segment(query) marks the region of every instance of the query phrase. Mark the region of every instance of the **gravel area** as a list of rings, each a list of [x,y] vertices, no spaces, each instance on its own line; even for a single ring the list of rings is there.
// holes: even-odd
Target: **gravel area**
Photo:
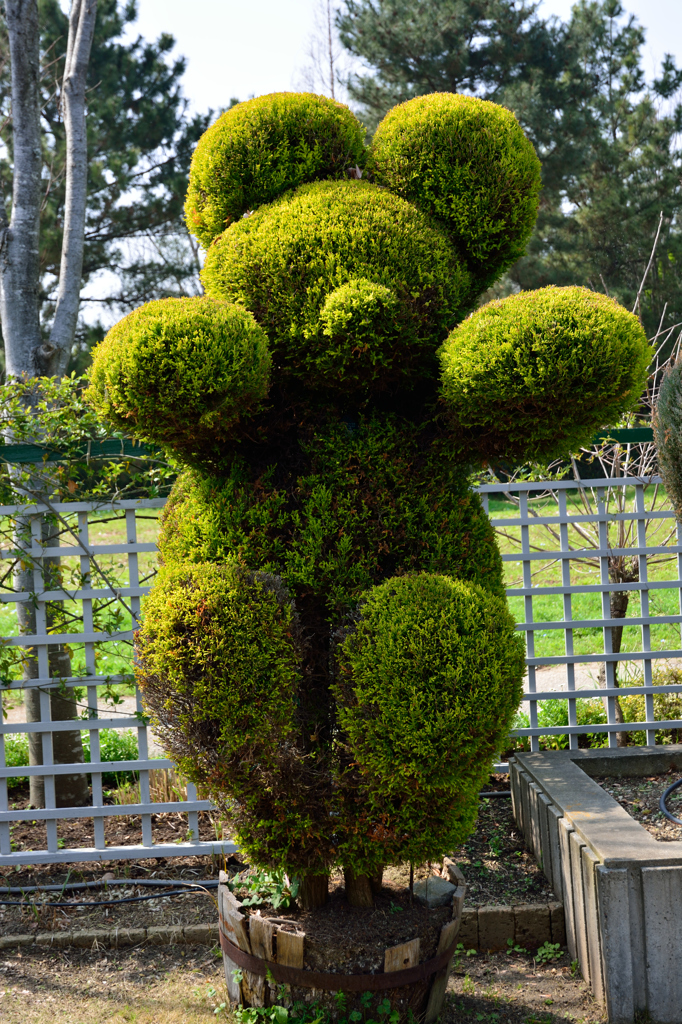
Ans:
[[[630,815],[643,825],[654,838],[662,842],[682,841],[682,827],[668,820],[659,809],[660,797],[667,787],[682,777],[682,773],[671,770],[665,774],[648,777],[595,777],[594,781],[613,796]],[[667,803],[668,809],[678,817],[682,818],[682,787],[673,793]]]

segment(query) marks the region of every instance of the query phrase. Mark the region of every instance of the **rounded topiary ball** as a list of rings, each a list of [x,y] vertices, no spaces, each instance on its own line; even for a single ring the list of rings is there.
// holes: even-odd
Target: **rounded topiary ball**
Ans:
[[[309,93],[274,93],[243,102],[228,110],[202,136],[193,155],[185,209],[188,228],[206,248],[228,226],[248,211],[274,199],[290,188],[318,179],[342,177],[365,160],[364,128],[347,107],[326,97]]]
[[[436,93],[410,100],[391,109],[378,127],[370,149],[369,166],[376,180],[445,222],[459,250],[474,274],[476,295],[483,291],[523,254],[535,224],[541,180],[539,159],[512,112],[496,104],[476,98],[448,93]]]
[[[384,389],[395,383],[437,374],[435,351],[451,325],[460,319],[470,290],[470,278],[442,227],[416,207],[384,189],[363,181],[313,183],[233,224],[209,249],[202,275],[208,295],[245,304],[267,332],[280,379],[295,377],[308,389],[333,388],[338,391]],[[343,317],[360,333],[356,345],[342,327]]]
[[[339,859],[356,870],[369,872],[379,864],[408,860],[416,864],[440,858],[461,843],[471,830],[478,806],[478,790],[491,769],[492,759],[504,743],[522,695],[524,643],[504,600],[475,584],[442,575],[423,573],[390,578],[366,594],[353,625],[337,647],[337,681],[335,685],[342,742],[348,745],[347,768],[340,778],[340,792],[348,794],[339,813],[347,832]]]
[[[442,394],[457,446],[470,457],[544,461],[565,455],[590,442],[597,429],[615,423],[627,410],[635,408],[646,383],[651,350],[640,321],[610,297],[580,287],[552,287],[518,294],[482,306],[455,329],[441,348]]]
[[[223,442],[228,438],[241,414],[257,410],[269,389],[271,360],[267,338],[250,313],[239,306],[204,298],[155,300],[135,310],[113,327],[94,351],[87,397],[100,416],[117,429],[175,451],[185,463],[207,465],[220,460]]]

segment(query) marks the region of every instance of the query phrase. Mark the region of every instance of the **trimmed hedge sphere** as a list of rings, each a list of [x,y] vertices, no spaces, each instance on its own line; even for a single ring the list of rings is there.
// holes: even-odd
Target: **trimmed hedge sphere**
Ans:
[[[581,287],[550,287],[533,292],[525,292],[486,304],[466,319],[450,336],[441,348],[442,394],[459,450],[483,458],[501,458],[542,461],[562,456],[590,442],[596,430],[614,423],[624,412],[635,407],[645,386],[651,351],[640,321],[611,298]]]
[[[503,599],[478,586],[442,575],[422,574],[390,578],[364,595],[353,626],[338,646],[336,694],[342,742],[348,744],[352,762],[339,779],[341,787],[355,793],[355,800],[340,815],[348,833],[339,853],[340,860],[368,873],[380,865],[401,859],[415,863],[439,859],[445,850],[458,847],[471,830],[477,812],[477,791],[487,778],[493,757],[504,743],[523,692],[524,643]]]
[[[314,183],[232,225],[210,248],[201,277],[209,296],[244,303],[267,332],[278,368],[311,389],[334,387],[337,391],[384,389],[396,381],[437,373],[434,353],[449,328],[462,315],[470,289],[470,274],[464,269],[444,231],[426,215],[394,194],[363,181]],[[343,319],[360,331],[359,344],[353,344]]]
[[[393,108],[380,123],[372,141],[369,164],[376,181],[444,221],[475,278],[475,294],[480,294],[523,254],[535,224],[541,181],[541,166],[533,147],[511,111],[491,102],[448,92],[418,97]]]
[[[94,350],[87,398],[102,417],[114,427],[175,451],[185,463],[206,465],[220,459],[223,446],[241,415],[258,409],[269,389],[271,359],[265,334],[249,312],[238,306],[202,298],[156,300],[141,307],[116,324]]]
[[[358,164],[363,165],[365,155],[364,128],[347,107],[323,96],[307,93],[274,93],[243,102],[225,112],[200,139],[192,159],[185,210],[188,228],[207,249],[215,238],[245,213],[273,200],[291,188],[314,180],[343,177]]]

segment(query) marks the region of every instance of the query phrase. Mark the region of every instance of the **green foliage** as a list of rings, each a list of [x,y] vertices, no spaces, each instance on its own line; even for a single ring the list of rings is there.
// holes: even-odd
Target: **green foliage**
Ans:
[[[535,961],[540,964],[547,963],[561,959],[563,952],[560,943],[552,943],[546,941],[538,948],[534,957]]]
[[[206,464],[220,456],[223,443],[242,414],[258,409],[269,388],[270,360],[266,336],[250,314],[242,308],[201,298],[155,300],[130,314],[112,328],[94,353],[88,397],[98,414],[120,429],[134,431],[139,437],[177,452],[185,462]]]
[[[103,729],[99,731],[100,747],[100,760],[110,762],[116,761],[137,760],[139,755],[136,735],[130,730]],[[124,782],[134,782],[138,777],[138,772],[129,771],[118,771],[116,772],[103,772],[102,777],[103,783],[108,786],[117,786]],[[85,761],[89,764],[91,760],[90,743],[90,734],[87,730],[81,733]]]
[[[248,870],[245,874],[236,876],[227,883],[230,890],[236,893],[242,905],[256,907],[267,905],[275,909],[289,909],[297,897],[300,883],[296,880],[290,881],[287,875],[282,871],[269,872]]]
[[[434,373],[433,353],[451,325],[461,317],[470,291],[470,277],[441,227],[408,202],[365,181],[315,182],[233,224],[209,249],[202,277],[208,294],[217,299],[243,302],[268,333],[273,356],[284,376],[297,378],[311,389],[364,387],[371,391]],[[352,303],[368,306],[374,321],[361,328],[366,332],[357,348],[326,332],[341,329],[341,314],[357,316]],[[382,286],[396,297],[389,300],[384,292],[367,292],[371,285]],[[390,329],[386,338],[378,333],[382,323]]]
[[[349,833],[340,850],[341,862],[363,871],[400,858],[416,863],[440,858],[444,852],[459,845],[471,830],[477,809],[477,793],[489,772],[492,758],[506,737],[522,693],[525,647],[503,600],[480,587],[441,575],[423,573],[389,579],[365,594],[354,621],[337,646],[338,673],[334,689],[338,707],[338,720],[350,763],[342,774],[342,786],[351,790],[340,816]]]
[[[202,137],[192,159],[189,189],[185,207],[188,227],[206,248],[228,227],[245,213],[273,200],[291,188],[315,180],[344,177],[350,169],[364,162],[364,128],[347,107],[326,97],[309,93],[273,93],[240,103],[225,112]]]
[[[135,760],[139,757],[136,736],[129,730],[110,730],[104,729],[99,731],[100,741],[100,761],[114,761]],[[7,767],[20,767],[29,764],[28,736],[24,734],[7,734],[5,738],[4,746],[5,752],[5,763]],[[117,785],[122,781],[131,781],[138,777],[136,772],[103,772],[102,778],[105,785]],[[90,764],[90,732],[82,732],[84,757],[86,762]],[[9,789],[29,782],[27,777],[14,777],[7,780]]]
[[[465,472],[452,463],[447,436],[440,437],[403,419],[377,417],[354,424],[332,423],[316,432],[289,454],[288,465],[250,466],[245,458],[236,459],[229,471],[220,479],[189,471],[181,476],[164,510],[159,546],[166,564],[185,561],[212,562],[236,557],[249,568],[280,575],[299,602],[314,599],[324,623],[314,626],[325,634],[353,607],[363,591],[395,573],[418,571],[443,572],[479,583],[502,596],[501,562],[491,526],[478,497],[469,489]]]
[[[329,825],[311,797],[296,726],[303,679],[301,664],[304,647],[292,601],[279,579],[263,572],[250,573],[231,560],[224,563],[175,564],[162,567],[150,595],[145,599],[143,624],[136,638],[140,662],[135,672],[155,730],[183,776],[212,794],[242,849],[252,862],[288,870],[323,869],[330,858]]]
[[[636,406],[646,382],[651,350],[638,319],[607,297],[581,288],[548,288],[535,292],[523,293],[489,303],[470,316],[453,332],[441,349],[442,394],[458,446],[480,457],[543,461],[558,457],[589,443],[597,429],[613,422],[622,412]]]
[[[445,222],[461,257],[473,274],[473,296],[480,294],[524,253],[536,220],[540,187],[540,161],[512,112],[498,105],[474,97],[442,93],[415,98],[392,109],[381,122],[373,138],[369,163],[376,181]]]
[[[114,432],[102,422],[84,397],[86,378],[73,375],[64,377],[9,378],[0,388],[0,412],[7,438],[14,444],[35,444],[38,437],[44,454],[42,463],[15,464],[10,471],[4,462],[0,469],[0,498],[4,504],[23,502],[28,494],[44,499],[45,494],[52,494],[58,501],[157,497],[168,492],[176,474],[161,453],[127,456],[115,451],[107,457],[90,457],[99,442],[116,437],[123,441],[125,432]]]
[[[402,1019],[408,1024],[416,1024],[416,1019],[409,1008],[406,1016],[393,1008],[390,999],[381,993],[374,995],[368,991],[352,998],[350,1002],[346,993],[338,992],[334,994],[334,1006],[322,1005],[316,1001],[308,1002],[295,1002],[292,1006],[276,1005],[265,1007],[237,1007],[234,1011],[234,1016],[238,1024],[298,1024],[398,1024]],[[287,993],[283,990],[279,998],[285,999]]]
[[[678,521],[682,521],[682,360],[678,358],[676,362],[667,368],[661,381],[658,397],[652,420],[660,473],[663,479],[667,494],[672,504]]]
[[[27,766],[29,763],[29,755],[28,734],[5,734],[4,741],[5,765],[13,768]],[[15,788],[22,785],[28,784],[28,777],[23,777],[20,776],[7,779],[7,785],[8,789]]]

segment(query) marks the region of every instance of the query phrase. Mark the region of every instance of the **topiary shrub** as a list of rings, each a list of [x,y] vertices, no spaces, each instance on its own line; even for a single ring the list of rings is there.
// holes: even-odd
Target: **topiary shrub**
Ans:
[[[323,96],[307,93],[274,93],[241,103],[225,112],[201,138],[192,159],[190,181],[185,210],[189,227],[205,248],[230,225],[245,214],[281,195],[286,190],[306,182],[344,176],[359,163],[364,163],[364,129],[347,107]]]
[[[481,289],[523,250],[537,201],[537,161],[510,112],[481,101],[441,96],[413,102],[388,115],[372,148],[373,180],[344,179],[349,163],[363,165],[360,124],[331,101],[284,95],[235,108],[199,144],[191,175],[187,222],[210,245],[202,277],[209,301],[244,318],[249,387],[229,331],[224,362],[215,360],[217,333],[195,334],[191,316],[169,344],[122,326],[94,352],[92,396],[105,417],[143,438],[159,438],[185,467],[165,508],[160,546],[164,567],[146,604],[138,646],[140,682],[164,744],[184,775],[211,792],[255,865],[297,873],[304,907],[324,901],[327,871],[343,867],[351,902],[371,900],[370,877],[381,864],[448,854],[474,822],[479,785],[510,724],[524,672],[521,645],[505,608],[500,557],[489,522],[468,483],[471,465],[489,457],[525,458],[567,449],[632,406],[647,354],[637,322],[610,300],[579,289],[549,289],[487,306],[462,323]],[[149,354],[144,374],[127,376]],[[267,389],[266,351],[272,367]]]
[[[471,280],[442,229],[416,208],[390,193],[362,180],[311,184],[236,223],[212,245],[201,276],[208,293],[227,301],[244,303],[266,330],[279,371],[313,390],[334,388],[335,393],[361,390],[376,391],[437,371],[434,353],[449,324],[458,320],[467,306]],[[369,299],[371,288],[383,288]]]
[[[583,288],[547,288],[490,302],[468,317],[449,337],[440,351],[442,370],[442,394],[457,443],[468,452],[477,451],[482,457],[499,456],[514,459],[550,460],[590,442],[598,427],[616,420],[623,411],[635,408],[646,384],[651,351],[640,321],[609,297]]]
[[[206,465],[219,458],[223,446],[243,412],[258,410],[269,388],[271,359],[266,336],[251,314],[242,308],[205,298],[155,300],[132,312],[110,330],[98,349],[98,358],[93,364],[87,398],[101,416],[115,427],[176,452],[188,464]]]
[[[440,858],[443,850],[459,847],[473,827],[479,789],[488,778],[490,762],[506,738],[522,694],[524,643],[502,598],[491,594],[482,587],[441,575],[425,573],[390,578],[363,596],[351,628],[347,628],[336,649],[338,723],[352,752],[352,760],[339,769],[339,787],[351,795],[343,801],[341,855],[343,862],[370,876],[383,864],[405,859],[417,864]]]
[[[535,152],[512,112],[486,100],[448,93],[420,96],[393,108],[380,123],[372,141],[368,165],[376,181],[443,221],[453,238],[455,246],[474,276],[476,296],[482,292],[523,254],[536,220],[541,182],[541,165]]]
[[[682,360],[678,359],[672,365],[668,366],[661,380],[658,397],[653,417],[653,427],[658,459],[659,469],[665,485],[667,495],[671,501],[677,520],[682,522]]]

